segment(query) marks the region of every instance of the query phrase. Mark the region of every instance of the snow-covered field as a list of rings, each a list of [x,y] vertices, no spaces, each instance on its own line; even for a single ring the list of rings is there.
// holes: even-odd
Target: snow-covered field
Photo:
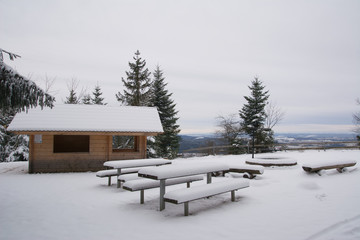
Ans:
[[[37,239],[147,239],[151,240],[174,239],[269,239],[284,240],[309,239],[313,240],[328,239],[360,239],[360,150],[330,150],[326,151],[284,152],[273,155],[297,159],[298,165],[290,167],[279,167],[265,168],[264,174],[250,181],[250,187],[236,192],[236,202],[230,202],[230,193],[196,201],[190,203],[190,217],[183,216],[183,205],[176,205],[167,203],[164,211],[159,212],[159,189],[145,190],[145,205],[139,205],[139,192],[130,192],[116,188],[115,184],[108,188],[106,179],[97,178],[94,173],[32,174],[27,174],[27,162],[0,163],[0,239]],[[321,175],[305,173],[301,167],[303,163],[327,160],[339,160],[344,159],[357,160],[357,165],[340,174],[335,170],[328,170]],[[225,163],[244,163],[249,156],[242,155],[238,156],[215,156],[173,160],[180,164],[184,162],[202,162],[213,161]],[[185,185],[167,187],[167,191],[185,187]],[[213,179],[214,182],[223,180],[222,176]],[[205,180],[192,184],[194,185],[205,184]]]

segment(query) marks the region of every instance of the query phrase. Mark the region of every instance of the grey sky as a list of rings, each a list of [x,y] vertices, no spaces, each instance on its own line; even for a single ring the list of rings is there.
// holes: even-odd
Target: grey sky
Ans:
[[[183,133],[214,132],[216,123],[215,116],[237,113],[245,102],[243,96],[249,94],[248,86],[257,75],[270,92],[271,100],[286,112],[284,121],[275,129],[280,132],[350,132],[352,125],[352,113],[360,110],[354,100],[360,97],[360,1],[341,0],[293,1],[278,0],[274,1],[130,1],[66,1],[62,0],[50,1],[0,0],[0,48],[19,54],[23,57],[12,62],[6,59],[7,63],[15,68],[22,74],[42,85],[45,77],[57,79],[53,88],[57,102],[62,102],[68,94],[67,85],[73,77],[80,81],[79,89],[84,85],[90,93],[98,82],[102,89],[106,103],[117,104],[114,94],[123,89],[121,81],[136,50],[139,49],[151,72],[158,63],[164,71],[168,86],[179,111],[180,123]]]

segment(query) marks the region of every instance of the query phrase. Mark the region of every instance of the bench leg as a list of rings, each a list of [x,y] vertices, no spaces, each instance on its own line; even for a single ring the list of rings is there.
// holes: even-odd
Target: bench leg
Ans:
[[[189,202],[185,202],[184,205],[184,216],[188,216],[189,214]]]
[[[116,178],[118,179],[116,179],[117,181],[117,188],[120,188],[121,187],[121,183],[118,178],[121,174],[121,168],[119,168],[117,169],[118,173],[118,174]]]
[[[211,174],[213,173],[207,173],[207,184],[210,184],[211,182]]]
[[[140,204],[144,204],[144,190],[140,190]]]
[[[231,193],[231,201],[234,202],[235,200],[235,190],[232,190]]]
[[[165,180],[163,179],[164,180],[160,180],[160,211],[164,210],[165,208],[165,203],[164,199],[165,191]]]
[[[108,179],[108,186],[111,186],[111,176],[109,176]]]
[[[344,172],[344,168],[337,168],[336,170],[340,173]]]
[[[190,182],[187,182],[187,188],[190,188]]]

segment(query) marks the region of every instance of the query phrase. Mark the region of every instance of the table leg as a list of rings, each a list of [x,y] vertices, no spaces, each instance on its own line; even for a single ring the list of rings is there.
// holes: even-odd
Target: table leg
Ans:
[[[211,182],[211,174],[213,173],[209,172],[211,173],[207,173],[207,184],[210,184]]]
[[[165,203],[164,199],[165,191],[165,179],[161,179],[163,180],[160,180],[160,211],[161,211],[165,209]]]
[[[118,168],[117,171],[118,174],[116,178],[117,184],[117,188],[120,188],[121,186],[121,184],[118,178],[121,174],[121,168]]]

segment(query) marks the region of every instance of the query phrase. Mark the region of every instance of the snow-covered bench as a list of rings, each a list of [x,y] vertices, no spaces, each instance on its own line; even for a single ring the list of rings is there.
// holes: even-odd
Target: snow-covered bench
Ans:
[[[116,169],[110,169],[106,170],[101,170],[96,173],[96,176],[101,178],[108,177],[108,186],[112,185],[111,184],[111,177],[116,176],[118,176],[118,170]],[[136,173],[141,169],[139,168],[131,168],[127,169],[123,169],[121,173],[122,174],[127,174]]]
[[[303,164],[302,168],[303,166],[304,171],[312,173],[317,173],[322,170],[334,169],[338,169],[336,170],[341,173],[345,167],[351,167],[357,164],[355,160],[333,160],[331,161],[320,161],[313,163]]]
[[[224,171],[224,173],[227,172],[244,173],[244,176],[242,177],[252,179],[256,177],[256,175],[260,175],[263,174],[264,170],[264,168],[263,166],[247,165],[241,164],[243,165],[237,164],[231,164],[233,165],[229,165],[229,169],[228,171]]]
[[[188,217],[189,211],[189,202],[200,199],[210,197],[215,195],[222,194],[227,192],[231,192],[231,201],[235,201],[235,191],[244,188],[249,187],[249,179],[230,179],[225,181],[209,184],[198,186],[192,188],[182,189],[174,191],[169,192],[164,195],[164,201],[170,203],[179,204],[184,203],[184,215]]]
[[[160,186],[160,181],[151,179],[141,178],[142,179],[138,179],[130,181],[126,181],[123,185],[123,189],[130,191],[140,191],[140,203],[143,204],[144,202],[144,190],[161,187]],[[203,180],[203,176],[201,175],[195,175],[193,176],[182,177],[176,178],[168,179],[165,181],[165,185],[167,186],[179,184],[186,183],[188,188],[190,187],[190,183],[195,181],[199,181]]]

